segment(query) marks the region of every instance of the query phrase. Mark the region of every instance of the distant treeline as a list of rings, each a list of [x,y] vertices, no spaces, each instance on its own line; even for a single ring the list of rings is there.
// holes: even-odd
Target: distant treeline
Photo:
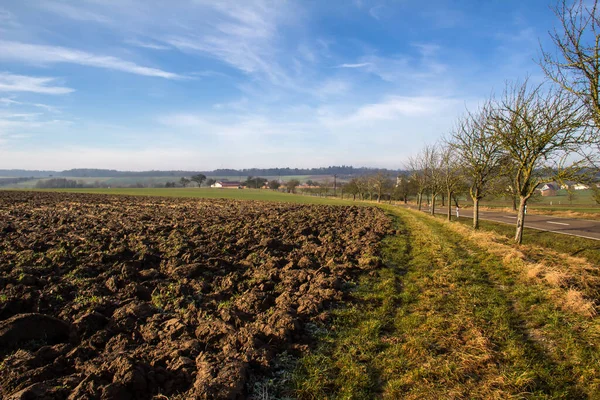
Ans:
[[[35,185],[35,188],[45,189],[68,188],[105,188],[109,186],[102,182],[97,181],[92,183],[86,183],[70,179],[62,178],[54,178],[50,179],[39,180]]]
[[[269,176],[310,175],[336,175],[345,176],[366,175],[380,172],[392,174],[399,172],[399,170],[395,170],[361,167],[357,168],[345,165],[316,168],[270,168],[262,169],[258,168],[244,169],[219,169],[212,171],[160,171],[156,170],[146,171],[122,171],[107,169],[72,169],[63,171],[21,170],[0,170],[0,176],[11,177],[68,177],[83,178],[106,177],[172,177],[191,176],[199,174],[203,174],[207,176]]]
[[[0,186],[9,185],[14,185],[23,182],[35,179],[34,177],[12,177],[8,178],[0,178]]]
[[[303,169],[295,168],[274,168],[260,169],[256,168],[236,170],[237,169],[218,169],[204,174],[208,176],[233,176],[237,175],[244,176],[276,176],[313,175],[342,175],[346,176],[361,175],[368,175],[380,172],[384,173],[395,174],[400,170],[395,170],[375,168],[344,166],[331,166],[327,167]]]

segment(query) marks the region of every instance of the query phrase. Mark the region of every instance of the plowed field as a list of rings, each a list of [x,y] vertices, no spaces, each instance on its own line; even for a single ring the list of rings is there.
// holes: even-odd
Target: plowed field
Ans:
[[[248,379],[267,370],[274,356],[283,350],[301,352],[308,339],[302,326],[311,321],[328,319],[328,306],[342,299],[344,284],[360,271],[378,268],[378,243],[391,229],[390,221],[380,209],[364,207],[317,206],[226,200],[193,200],[35,192],[0,192],[0,398],[140,399],[157,398],[245,398]]]

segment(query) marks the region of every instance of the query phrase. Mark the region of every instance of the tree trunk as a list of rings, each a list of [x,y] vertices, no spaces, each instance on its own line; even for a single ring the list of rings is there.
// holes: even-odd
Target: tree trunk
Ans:
[[[445,196],[442,192],[441,199],[441,207],[444,207],[445,205]]]
[[[381,199],[381,188],[378,189],[377,199],[377,203],[380,203]]]
[[[512,211],[517,211],[517,199],[515,195],[512,195]]]
[[[447,217],[448,221],[451,221],[451,211],[452,213],[451,207],[452,205],[450,200],[451,198],[451,191],[448,191],[447,196],[448,201],[447,204]]]
[[[474,198],[473,196],[473,229],[478,231],[479,227],[479,199],[476,195]]]
[[[518,212],[517,217],[517,224],[516,228],[515,241],[517,244],[521,244],[522,242],[524,224],[525,216],[525,210],[527,198],[521,197],[520,199]]]
[[[435,208],[436,194],[432,194],[431,205],[431,215],[434,216],[435,214]]]
[[[422,193],[418,193],[417,195],[417,199],[418,211],[421,211],[422,205]]]

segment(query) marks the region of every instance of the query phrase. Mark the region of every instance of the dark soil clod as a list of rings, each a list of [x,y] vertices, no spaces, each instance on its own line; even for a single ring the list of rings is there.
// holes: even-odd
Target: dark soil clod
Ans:
[[[198,200],[14,191],[0,193],[0,385],[0,398],[117,399],[186,398],[245,398],[248,394],[247,383],[267,370],[277,352],[304,348],[296,342],[302,339],[304,324],[324,318],[330,305],[343,298],[342,287],[358,273],[378,268],[377,245],[390,230],[390,221],[380,209],[365,207],[314,206],[227,200]]]

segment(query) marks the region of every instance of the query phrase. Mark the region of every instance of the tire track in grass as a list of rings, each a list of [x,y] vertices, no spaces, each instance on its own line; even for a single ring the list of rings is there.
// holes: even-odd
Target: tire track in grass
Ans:
[[[582,350],[578,338],[577,328],[563,312],[554,308],[542,291],[519,282],[514,273],[505,269],[500,260],[448,228],[444,223],[411,211],[391,210],[397,221],[399,233],[385,240],[382,253],[386,266],[371,276],[365,276],[350,292],[350,298],[345,307],[334,311],[333,324],[320,326],[315,331],[318,345],[306,356],[299,360],[290,394],[296,398],[319,399],[505,399],[510,398],[561,399],[593,398],[598,388],[597,357]],[[553,336],[544,330],[549,326],[557,333]],[[544,342],[550,336],[553,343]]]
[[[409,237],[401,221],[395,217],[395,225],[398,235],[386,238],[383,243],[382,250],[385,263],[383,267],[361,278],[358,283],[348,289],[348,299],[344,306],[333,311],[332,323],[318,327],[312,332],[317,344],[311,353],[300,359],[293,375],[292,386],[287,393],[290,397],[304,399],[370,399],[380,397],[383,385],[381,367],[374,362],[378,354],[384,351],[394,339],[394,317],[399,304],[402,287],[402,276],[406,272],[405,267],[410,249]]]
[[[399,313],[398,324],[407,336],[418,338],[426,337],[438,348],[435,356],[425,354],[416,359],[412,367],[419,371],[418,360],[428,359],[419,384],[415,378],[411,381],[415,398],[428,398],[436,392],[445,397],[466,398],[585,398],[594,392],[593,385],[581,388],[573,369],[573,365],[567,362],[557,362],[529,331],[531,315],[523,314],[524,306],[521,297],[530,297],[526,301],[543,302],[545,297],[540,293],[515,285],[515,277],[504,273],[501,262],[449,230],[440,222],[414,213],[405,217],[417,251],[413,253],[407,280],[414,280],[421,292],[414,295],[414,302],[407,299]],[[391,377],[388,386],[393,388],[403,380]],[[416,326],[410,322],[417,315],[421,316],[421,324]],[[404,377],[415,375],[414,369],[405,373]],[[402,393],[391,391],[391,398]],[[427,265],[433,259],[433,268]],[[449,375],[444,376],[444,367]],[[461,362],[453,362],[453,357]],[[424,325],[428,332],[423,332]]]

